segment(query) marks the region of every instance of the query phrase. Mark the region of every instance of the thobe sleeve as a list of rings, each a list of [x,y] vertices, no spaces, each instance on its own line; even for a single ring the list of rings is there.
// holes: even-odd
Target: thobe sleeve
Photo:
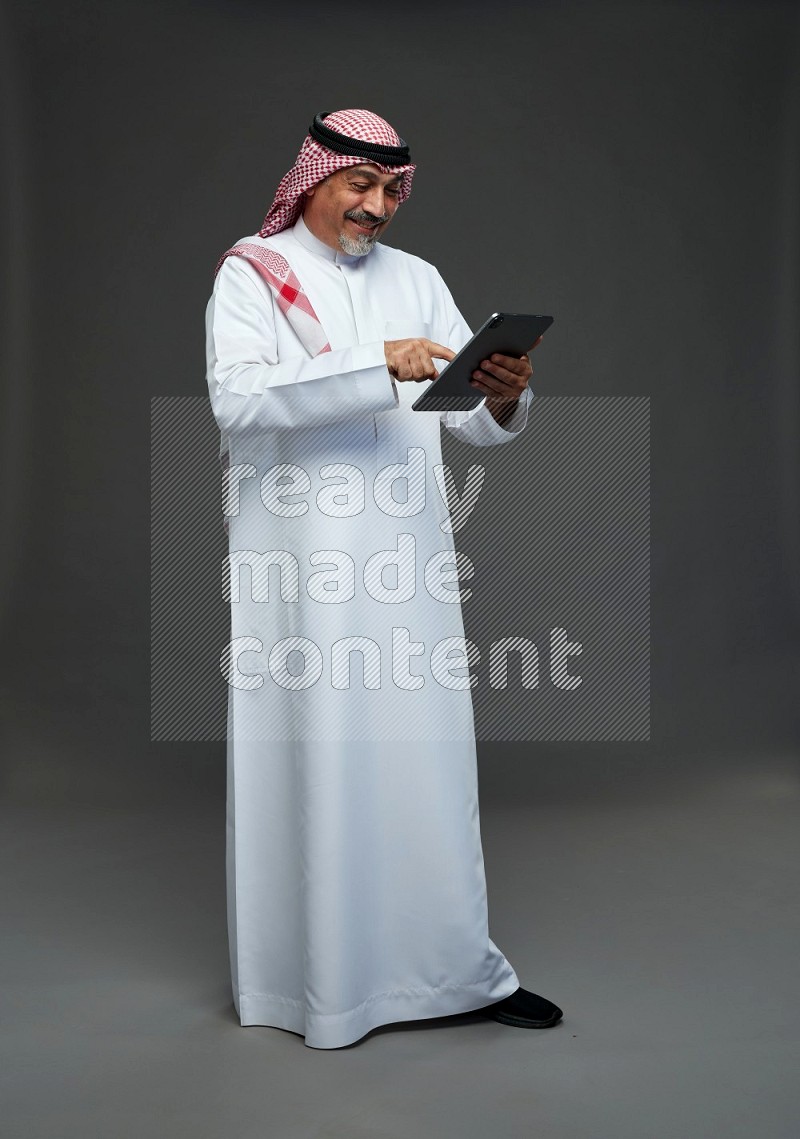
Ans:
[[[467,411],[446,411],[440,413],[440,419],[449,432],[462,441],[480,446],[501,444],[512,441],[524,428],[527,422],[528,408],[533,396],[532,390],[528,386],[522,394],[512,415],[502,425],[498,424],[487,407],[484,399],[477,407]],[[448,329],[447,345],[458,352],[471,338],[472,332],[456,305],[448,288],[440,276],[441,300],[445,323]]]
[[[397,408],[399,401],[395,386],[386,366],[383,341],[360,344],[310,357],[306,354],[278,362],[277,339],[273,304],[263,295],[252,269],[237,256],[228,257],[220,270],[206,311],[207,355],[207,377],[212,410],[223,434],[253,427],[280,428],[305,427],[351,419],[355,413],[386,411]]]

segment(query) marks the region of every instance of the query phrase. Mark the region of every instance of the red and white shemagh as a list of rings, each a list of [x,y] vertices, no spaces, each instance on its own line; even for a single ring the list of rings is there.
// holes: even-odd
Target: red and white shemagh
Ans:
[[[300,282],[286,259],[276,250],[249,242],[243,242],[229,250],[225,255],[232,254],[246,257],[270,288],[280,309],[287,318],[300,341],[312,357],[331,350],[330,344],[314,309]]]
[[[302,145],[294,165],[281,181],[272,204],[265,217],[259,232],[265,238],[293,225],[301,213],[303,192],[338,170],[349,166],[365,164],[365,158],[332,152],[308,134]],[[350,138],[369,143],[390,147],[397,147],[403,145],[399,135],[383,118],[366,109],[335,111],[325,117],[324,125]],[[400,204],[409,196],[415,165],[387,166],[373,162],[385,174],[402,174],[397,200]]]
[[[226,251],[219,260],[215,269],[215,278],[228,255],[246,256],[271,289],[281,310],[286,316],[304,347],[313,357],[331,349],[329,343],[311,303],[287,261],[277,251],[250,243],[242,243]],[[310,135],[305,138],[293,167],[283,178],[258,234],[265,239],[295,224],[302,211],[304,192],[339,169],[366,163],[365,158],[333,152]],[[368,109],[334,111],[325,117],[324,125],[349,138],[386,147],[403,146],[401,136],[382,118]],[[399,205],[409,196],[415,164],[389,166],[371,161],[385,174],[401,174],[397,200]]]

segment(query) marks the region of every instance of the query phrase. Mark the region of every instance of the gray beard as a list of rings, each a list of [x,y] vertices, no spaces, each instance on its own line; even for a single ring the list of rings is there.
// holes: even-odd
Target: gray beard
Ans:
[[[341,232],[338,236],[339,243],[345,253],[354,256],[363,256],[369,253],[373,248],[376,242],[378,236],[371,236],[367,234],[361,234],[355,239]]]

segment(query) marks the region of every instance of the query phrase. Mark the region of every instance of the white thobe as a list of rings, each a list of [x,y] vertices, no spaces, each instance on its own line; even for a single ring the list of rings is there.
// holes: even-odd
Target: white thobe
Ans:
[[[377,1025],[470,1011],[500,1000],[520,985],[512,967],[489,937],[484,867],[480,836],[475,738],[461,608],[455,576],[424,578],[442,550],[455,565],[453,538],[439,526],[448,516],[433,470],[442,464],[440,423],[462,440],[482,446],[511,442],[524,427],[532,394],[528,388],[505,426],[498,425],[483,404],[469,412],[413,413],[410,405],[427,384],[395,381],[386,368],[383,341],[421,335],[458,350],[472,335],[437,270],[421,259],[379,244],[363,258],[336,252],[314,237],[301,220],[267,241],[288,259],[321,321],[332,350],[311,359],[253,265],[238,256],[228,256],[217,276],[206,314],[209,393],[232,468],[243,472],[230,521],[231,641],[227,773],[227,859],[228,921],[233,1001],[242,1025],[269,1025],[300,1033],[310,1047],[334,1048],[353,1043]],[[267,551],[281,570],[238,569]],[[348,637],[361,638],[348,658],[333,652]],[[266,245],[257,234],[240,240]]]

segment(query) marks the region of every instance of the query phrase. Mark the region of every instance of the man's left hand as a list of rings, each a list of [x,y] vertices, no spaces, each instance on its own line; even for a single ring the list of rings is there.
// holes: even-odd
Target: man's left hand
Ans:
[[[487,407],[491,410],[495,407],[505,411],[504,404],[515,403],[519,400],[533,373],[533,368],[527,355],[518,358],[494,353],[491,357],[482,361],[479,369],[473,372],[471,385],[485,394]],[[541,335],[532,346],[530,352],[541,343]]]

